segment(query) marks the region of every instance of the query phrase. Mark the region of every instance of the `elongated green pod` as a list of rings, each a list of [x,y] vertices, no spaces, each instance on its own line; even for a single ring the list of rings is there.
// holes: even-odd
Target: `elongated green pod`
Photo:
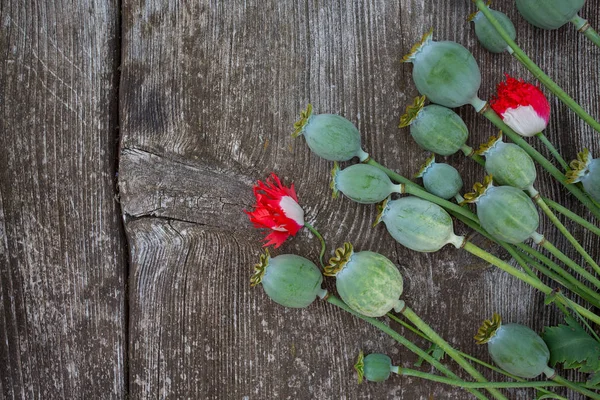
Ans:
[[[567,183],[572,183],[581,182],[586,192],[591,198],[600,203],[600,159],[593,159],[586,148],[578,154],[578,158],[570,163],[571,171],[567,171]]]
[[[492,176],[488,175],[482,184],[477,182],[474,186],[474,192],[465,194],[465,203],[477,203],[477,215],[483,228],[496,239],[514,244],[520,243],[534,235],[539,225],[539,214],[533,202],[522,190],[509,186],[493,186],[492,181]]]
[[[325,267],[325,276],[336,276],[336,288],[343,301],[352,309],[363,315],[373,317],[379,317],[394,309],[399,312],[404,308],[404,302],[399,298],[403,291],[403,279],[395,264],[381,254],[369,251],[354,252],[351,243],[345,243],[343,247],[337,249],[334,256],[329,260],[329,265]]]
[[[459,107],[466,104],[471,104],[477,99],[477,93],[481,84],[481,74],[475,58],[466,48],[456,42],[448,41],[437,42],[432,40],[432,29],[410,50],[412,51],[403,58],[403,62],[413,62],[413,80],[419,92],[427,97],[433,102],[450,108]]]
[[[570,21],[581,9],[585,5],[585,0],[516,0],[517,8],[520,13],[528,22],[537,27],[550,30],[559,28]]]
[[[416,177],[421,177],[423,180],[423,185],[427,191],[435,195],[444,199],[450,199],[458,195],[463,186],[463,182],[458,171],[453,167],[444,163],[435,163],[435,156],[429,157],[416,175]]]
[[[550,373],[554,371],[548,366],[550,352],[546,344],[538,334],[526,326],[519,324],[510,324],[502,325],[499,314],[494,314],[493,319],[484,321],[475,338],[478,345],[487,343],[489,355],[499,367],[512,374],[524,378],[534,378],[543,373]]]
[[[386,174],[378,168],[364,164],[356,164],[341,170],[336,162],[331,173],[331,188],[333,192],[333,198],[337,197],[338,193],[342,193],[353,201],[364,204],[373,204],[381,202],[392,193],[403,193],[402,185],[394,184]]]
[[[286,254],[271,258],[267,249],[260,257],[260,261],[254,266],[255,272],[251,279],[251,286],[261,284],[266,294],[275,302],[286,307],[293,308],[303,308],[309,305],[318,297],[324,298],[328,292],[320,287],[324,278],[317,266],[309,260],[303,257],[290,254]]]
[[[492,137],[487,143],[482,145],[476,153],[485,156],[486,161],[485,166],[486,171],[493,176],[495,181],[501,185],[506,185],[515,187],[522,190],[532,189],[537,175],[533,159],[518,145],[511,143],[506,143],[502,141],[502,132],[496,137]]]
[[[500,53],[506,51],[509,47],[505,40],[501,37],[495,28],[491,24],[487,18],[479,10],[468,18],[473,22],[475,27],[475,33],[481,45],[489,51],[495,53]],[[513,23],[505,13],[490,9],[490,11],[496,19],[502,26],[513,41],[516,37],[516,30]]]
[[[401,118],[399,128],[410,126],[410,134],[420,147],[433,153],[446,156],[456,153],[466,142],[469,134],[468,129],[461,117],[449,108],[433,104],[424,107],[426,96],[416,97],[413,103],[406,108],[406,112]]]
[[[388,379],[392,372],[396,372],[397,368],[392,365],[390,357],[384,354],[378,353],[372,353],[366,356],[365,357],[362,351],[359,354],[357,361],[354,367],[358,374],[358,384],[362,383],[363,379],[373,382],[381,382]]]
[[[384,222],[387,230],[394,239],[407,248],[422,252],[433,252],[439,250],[445,245],[450,243],[459,249],[465,239],[454,234],[452,220],[449,214],[441,207],[431,202],[413,196],[409,196],[394,200],[387,200],[381,205],[379,214],[375,223]]]
[[[300,135],[304,136],[309,147],[314,153],[320,157],[330,161],[346,161],[356,157],[363,161],[368,158],[368,154],[362,150],[360,133],[353,123],[345,118],[334,114],[312,114],[312,105],[309,104],[306,110],[302,112],[300,120],[294,125],[295,131],[292,136],[296,137]]]

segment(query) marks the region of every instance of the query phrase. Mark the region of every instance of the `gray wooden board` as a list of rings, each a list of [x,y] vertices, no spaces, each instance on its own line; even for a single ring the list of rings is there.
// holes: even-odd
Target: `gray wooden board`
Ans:
[[[133,398],[250,399],[393,399],[468,398],[464,391],[399,377],[382,384],[356,384],[352,366],[359,350],[387,352],[399,365],[410,366],[417,359],[370,326],[321,301],[304,310],[285,309],[271,302],[260,288],[249,288],[249,277],[261,251],[261,234],[253,229],[242,211],[252,207],[251,185],[275,170],[287,184],[294,182],[309,222],[319,229],[333,249],[349,239],[358,249],[378,251],[395,261],[407,280],[406,301],[448,341],[463,350],[487,360],[485,349],[474,344],[472,338],[482,320],[497,311],[508,321],[524,323],[537,330],[559,320],[554,308],[544,306],[542,295],[470,255],[448,248],[434,254],[418,254],[398,246],[381,227],[371,228],[376,208],[352,203],[346,198],[332,200],[328,185],[331,164],[311,154],[303,139],[291,139],[292,125],[309,101],[318,113],[338,113],[353,121],[361,131],[364,146],[378,161],[410,177],[427,156],[397,124],[400,114],[417,93],[411,81],[411,67],[398,61],[429,27],[434,27],[436,40],[456,40],[472,50],[483,71],[482,98],[488,98],[505,72],[531,80],[532,76],[507,55],[491,55],[479,46],[465,18],[475,9],[471,2],[445,1],[219,1],[183,2],[123,1],[123,35],[120,188],[131,252],[131,346],[130,393]],[[599,118],[598,88],[600,51],[569,27],[547,33],[526,24],[507,1],[496,5],[516,22],[520,43],[547,72],[594,115]],[[552,97],[553,112],[547,134],[571,160],[584,145],[597,153],[600,149],[594,133]],[[317,240],[305,230],[273,253],[294,253],[318,260]],[[475,147],[497,131],[471,109],[459,109],[471,131],[470,143]],[[444,158],[462,172],[467,188],[484,177],[481,169],[459,155]],[[538,186],[546,195],[583,212],[559,186],[541,172]],[[597,239],[568,224],[597,258]],[[597,3],[590,2],[580,14],[598,27]],[[540,229],[561,247],[568,248],[544,219]],[[510,398],[530,399],[532,391],[509,391]],[[478,237],[479,243],[506,258],[497,248]],[[456,233],[470,233],[459,224]],[[326,280],[326,288],[333,289],[334,281]]]
[[[126,309],[125,296],[126,252],[119,207],[115,197],[117,142],[117,129],[118,5],[118,1],[8,1],[1,1],[0,59],[0,278],[0,397],[4,399],[80,399],[84,398],[123,399],[126,391]]]

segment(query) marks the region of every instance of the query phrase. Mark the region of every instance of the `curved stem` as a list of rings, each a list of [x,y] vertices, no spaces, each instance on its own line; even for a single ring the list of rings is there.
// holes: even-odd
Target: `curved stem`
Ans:
[[[545,146],[559,163],[562,167],[564,171],[568,171],[570,169],[568,164],[562,157],[556,148],[548,139],[543,132],[540,132],[535,135]]]
[[[573,99],[565,92],[549,77],[527,56],[511,38],[506,31],[493,15],[483,0],[475,0],[475,3],[478,8],[486,17],[499,34],[513,51],[515,58],[525,66],[535,77],[583,120],[595,130],[600,133],[600,123],[589,114]]]
[[[547,250],[553,255],[572,269],[579,274],[584,277],[595,286],[600,289],[600,281],[590,273],[584,269],[568,257],[547,240],[544,240],[541,245],[541,246]]]
[[[547,159],[524,140],[515,132],[511,128],[507,126],[491,107],[485,107],[485,110],[482,115],[483,115],[506,134],[513,142],[522,148],[537,162],[589,209],[593,213],[596,218],[600,219],[600,208],[576,185],[566,183],[566,176],[551,163]]]
[[[434,195],[428,192],[421,187],[410,180],[395,172],[381,165],[371,158],[366,161],[366,164],[376,167],[386,173],[390,178],[398,183],[404,183],[406,193],[413,195],[432,202],[462,215],[474,221],[478,221],[477,216],[469,210],[451,202]]]
[[[551,295],[554,293],[553,289],[536,279],[517,269],[468,241],[464,245],[463,249],[476,256],[479,257],[503,270],[542,292],[547,295]],[[556,300],[568,307],[572,308],[586,318],[600,325],[600,317],[583,307],[575,303],[561,295],[556,296]]]
[[[536,203],[548,217],[551,221],[580,254],[585,260],[594,270],[596,273],[600,274],[600,267],[581,245],[572,235],[568,230],[560,221],[540,196],[536,195],[534,199]]]
[[[321,249],[319,257],[321,266],[324,268],[324,263],[323,259],[326,249],[326,244],[322,236],[312,225],[305,221],[304,226],[307,228],[318,238],[321,244]]]
[[[589,24],[586,20],[582,18],[578,15],[575,15],[571,20],[571,21],[579,31],[583,33],[586,38],[593,42],[596,46],[600,47],[600,36]]]
[[[330,293],[326,300],[326,301],[363,320],[369,323],[391,337],[397,342],[428,362],[434,367],[447,376],[456,379],[461,379],[451,371],[444,365],[407,339],[391,328],[375,318],[367,317],[356,312],[346,305],[342,300],[331,294]],[[488,398],[480,392],[474,389],[466,389],[480,400],[487,400]]]
[[[552,200],[547,198],[543,198],[543,199],[547,205],[559,213],[572,220],[596,235],[600,236],[600,228],[574,213],[565,207],[556,202]]]
[[[459,381],[427,373],[412,369],[399,367],[396,373],[402,376],[410,376],[455,386],[474,388],[532,388],[555,387],[564,386],[559,383],[550,381],[504,382],[469,382]]]
[[[576,383],[570,381],[564,378],[557,374],[555,374],[551,379],[556,382],[562,385],[567,387],[572,390],[587,396],[592,399],[596,399],[596,400],[600,399],[600,395],[589,390],[583,387]]]
[[[478,371],[465,359],[448,343],[442,338],[427,324],[409,307],[407,305],[401,312],[407,319],[413,323],[415,327],[429,337],[431,341],[437,345],[453,359],[468,373],[479,382],[486,382],[485,377]],[[507,399],[503,394],[494,389],[488,389],[488,391],[495,399]]]

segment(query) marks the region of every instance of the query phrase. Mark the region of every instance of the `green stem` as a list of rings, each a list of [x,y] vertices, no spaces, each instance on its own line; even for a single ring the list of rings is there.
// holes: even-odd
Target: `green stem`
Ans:
[[[412,322],[414,326],[430,338],[431,341],[437,345],[447,354],[453,359],[468,373],[479,382],[486,382],[486,378],[465,359],[448,343],[442,338],[427,324],[409,307],[407,305],[401,312],[408,320]],[[507,399],[503,394],[494,389],[488,389],[488,391],[495,399]]]
[[[596,206],[590,198],[577,186],[573,184],[567,184],[565,175],[559,170],[542,155],[530,145],[519,135],[506,125],[491,107],[486,106],[483,115],[506,134],[513,142],[522,148],[537,162],[578,199],[600,220],[600,208]]]
[[[490,370],[510,378],[518,382],[527,382],[525,379],[518,377],[507,372],[495,366],[485,362],[466,353],[458,351],[459,354],[465,358],[478,364]],[[401,325],[415,334],[420,337],[430,342],[432,341],[428,337],[408,323],[399,318],[390,312],[391,313],[386,314],[389,318]],[[544,393],[549,394],[555,395],[555,393],[545,389],[539,387],[539,391]],[[559,399],[568,400],[562,397],[559,397]],[[472,384],[478,384],[477,382]],[[557,304],[561,306],[563,305]]]
[[[584,36],[594,43],[596,46],[600,47],[600,35],[589,25],[588,21],[582,18],[579,15],[575,15],[570,21],[575,25],[576,29],[584,34]]]
[[[555,147],[548,139],[543,132],[538,132],[535,136],[543,143],[553,156],[559,163],[562,167],[563,167],[564,171],[568,171],[570,169],[568,164],[562,157],[558,151]]]
[[[397,375],[408,376],[424,379],[435,382],[447,384],[449,385],[473,388],[532,388],[555,387],[564,386],[559,383],[550,381],[506,382],[466,382],[443,377],[407,368],[398,367]]]
[[[596,399],[596,400],[600,399],[600,395],[589,390],[583,387],[576,383],[570,381],[564,378],[557,374],[554,374],[551,379],[556,382],[571,389],[572,390],[587,396],[592,399]],[[550,368],[547,369],[551,370]]]
[[[596,235],[600,236],[600,228],[574,213],[565,207],[557,203],[552,200],[547,198],[543,198],[547,205],[556,211],[587,229],[591,232],[596,234]]]
[[[542,292],[547,295],[551,295],[554,293],[553,289],[539,281],[539,279],[534,278],[519,270],[482,249],[467,241],[463,248],[470,253],[496,266]],[[566,306],[574,309],[582,315],[600,325],[600,317],[583,307],[575,303],[561,295],[557,295],[556,299]]]
[[[324,268],[324,262],[323,258],[326,250],[326,244],[322,236],[312,225],[305,221],[304,226],[307,228],[318,238],[321,244],[321,249],[319,257],[321,266]]]
[[[366,161],[366,164],[376,167],[386,173],[390,178],[398,183],[404,184],[406,193],[410,194],[432,202],[462,215],[474,221],[478,221],[477,216],[469,210],[456,204],[441,198],[430,193],[423,189],[422,187],[399,174],[381,165],[371,158]]]
[[[556,274],[544,266],[542,263],[535,260],[529,255],[526,253],[521,253],[521,255],[525,260],[525,261],[531,265],[543,274],[568,289],[573,293],[576,294],[593,305],[600,306],[600,302],[595,298],[596,292],[593,291],[586,286],[584,287],[590,290],[582,291],[578,290],[578,288],[565,278],[562,277]],[[564,308],[560,310],[564,312]]]
[[[538,194],[533,198],[538,205],[551,221],[573,246],[585,260],[594,270],[596,273],[600,274],[600,267],[593,259],[560,221],[540,196]]]
[[[426,352],[391,328],[375,318],[367,317],[353,310],[340,299],[334,295],[329,294],[326,301],[363,320],[369,323],[391,337],[397,342],[428,362],[430,364],[448,377],[456,379],[461,379],[445,366]],[[479,399],[484,400],[488,399],[485,395],[474,389],[466,389]]]
[[[511,38],[506,31],[493,15],[483,0],[475,0],[475,3],[478,8],[486,17],[512,50],[515,57],[520,62],[543,84],[566,105],[597,132],[600,132],[600,124],[589,114],[574,100],[565,92],[549,77],[527,56]]]
[[[539,260],[546,265],[552,270],[558,274],[564,279],[569,282],[571,286],[565,285],[567,288],[595,306],[600,307],[600,301],[598,298],[598,292],[588,287],[581,282],[568,272],[566,271],[552,260],[536,250],[522,243],[514,245],[519,249]],[[565,284],[559,280],[556,281],[564,285]]]
[[[553,244],[546,240],[544,240],[541,244],[542,247],[547,250],[553,255],[572,269],[579,274],[584,277],[595,286],[600,289],[600,280],[599,280],[572,260],[553,245]]]

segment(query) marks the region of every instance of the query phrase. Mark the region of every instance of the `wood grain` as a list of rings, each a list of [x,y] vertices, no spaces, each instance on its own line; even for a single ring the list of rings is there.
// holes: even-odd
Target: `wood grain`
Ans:
[[[126,313],[125,292],[126,254],[115,191],[117,115],[118,19],[118,1],[7,1],[0,4],[0,46],[2,50],[0,81],[0,301],[0,397],[4,399],[77,399],[88,398],[123,399],[126,391]]]
[[[376,212],[372,206],[356,205],[346,199],[332,200],[328,189],[329,163],[311,154],[302,140],[289,137],[298,113],[310,101],[318,112],[341,114],[359,126],[365,148],[379,161],[409,177],[428,155],[412,142],[406,130],[397,130],[399,114],[417,93],[411,81],[411,67],[398,61],[431,25],[438,40],[456,40],[473,51],[481,66],[484,79],[480,97],[488,98],[505,71],[531,80],[531,76],[506,55],[491,55],[478,46],[470,26],[463,22],[473,8],[470,2],[420,1],[226,1],[177,2],[123,1],[123,47],[121,101],[122,147],[119,182],[131,252],[130,309],[131,344],[130,394],[132,398],[281,399],[337,398],[352,399],[393,399],[466,398],[461,390],[398,378],[385,383],[356,386],[351,366],[359,350],[388,352],[396,363],[409,366],[416,358],[364,323],[319,302],[304,310],[288,310],[271,303],[259,289],[249,289],[248,278],[260,251],[260,234],[253,230],[241,211],[252,207],[251,184],[275,170],[289,185],[293,180],[310,222],[322,231],[332,249],[349,239],[358,248],[381,252],[396,262],[407,279],[406,302],[455,346],[486,359],[485,350],[474,345],[472,337],[481,321],[497,311],[508,321],[524,323],[537,330],[559,318],[538,293],[478,260],[449,248],[435,254],[415,254],[394,243],[381,227],[370,228]],[[556,32],[543,32],[527,25],[507,3],[498,6],[515,20],[522,45],[568,91],[598,117],[598,50],[568,26]],[[561,146],[567,158],[573,158],[582,143],[598,152],[596,135],[553,99],[553,115],[547,134]],[[304,230],[275,253],[297,253],[316,260],[319,246],[310,234]],[[475,147],[496,131],[470,109],[459,109],[471,131],[470,143]],[[467,188],[484,175],[475,164],[456,155],[445,159],[462,171]],[[566,205],[573,203],[563,190],[540,173],[539,189]],[[594,5],[590,3],[582,13],[598,26]],[[564,248],[564,244],[544,221],[541,229]],[[578,232],[588,247],[597,247],[597,239]],[[532,398],[530,391],[510,391],[511,398]],[[457,234],[470,232],[457,224]]]

